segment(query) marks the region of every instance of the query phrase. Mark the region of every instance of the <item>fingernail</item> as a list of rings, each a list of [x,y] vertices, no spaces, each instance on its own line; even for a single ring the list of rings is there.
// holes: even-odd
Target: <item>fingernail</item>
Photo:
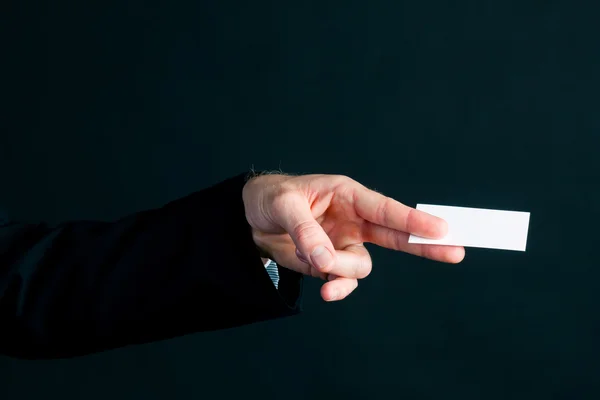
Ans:
[[[330,301],[336,301],[340,296],[340,292],[338,291],[334,291],[330,299]]]
[[[333,255],[323,246],[319,246],[312,252],[311,257],[314,266],[320,270],[322,270],[330,266],[333,261]]]

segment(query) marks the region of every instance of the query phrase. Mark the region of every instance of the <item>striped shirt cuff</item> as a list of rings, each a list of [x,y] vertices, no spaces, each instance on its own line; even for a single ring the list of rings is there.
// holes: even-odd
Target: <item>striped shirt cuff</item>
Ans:
[[[266,264],[265,265],[266,270],[271,280],[278,290],[279,278],[278,265],[272,260],[268,260]]]

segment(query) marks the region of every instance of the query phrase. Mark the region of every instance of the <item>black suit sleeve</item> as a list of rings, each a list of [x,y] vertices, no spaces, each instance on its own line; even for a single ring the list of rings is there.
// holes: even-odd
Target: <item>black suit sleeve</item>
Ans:
[[[0,228],[0,352],[14,357],[25,358],[52,358],[77,356],[123,346],[165,339],[190,333],[232,327],[299,313],[302,284],[302,275],[281,268],[279,290],[271,282],[252,239],[250,227],[245,218],[241,192],[247,178],[244,173],[156,209],[140,212],[114,222],[76,221],[58,225],[5,223]]]

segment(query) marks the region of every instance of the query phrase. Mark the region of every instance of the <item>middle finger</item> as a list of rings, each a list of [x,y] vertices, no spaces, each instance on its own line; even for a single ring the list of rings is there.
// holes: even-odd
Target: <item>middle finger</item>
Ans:
[[[426,258],[442,262],[451,263],[458,263],[462,261],[465,255],[465,249],[461,246],[455,246],[428,244],[422,244],[408,243],[409,234],[408,233],[395,230],[375,224],[367,222],[364,227],[365,237],[365,241],[390,249],[400,251]]]

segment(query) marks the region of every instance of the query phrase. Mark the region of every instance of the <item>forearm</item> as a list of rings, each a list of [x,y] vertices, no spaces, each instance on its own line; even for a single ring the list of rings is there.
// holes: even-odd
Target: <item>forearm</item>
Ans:
[[[145,211],[112,223],[98,222],[70,222],[57,227],[35,226],[3,228],[4,233],[21,229],[22,235],[10,234],[12,242],[2,254],[0,274],[0,321],[3,352],[20,357],[63,357],[167,338],[194,332],[229,327],[298,312],[297,304],[286,304],[268,279],[244,215],[242,192],[245,181],[242,175],[154,210]],[[220,258],[220,264],[209,261]]]

